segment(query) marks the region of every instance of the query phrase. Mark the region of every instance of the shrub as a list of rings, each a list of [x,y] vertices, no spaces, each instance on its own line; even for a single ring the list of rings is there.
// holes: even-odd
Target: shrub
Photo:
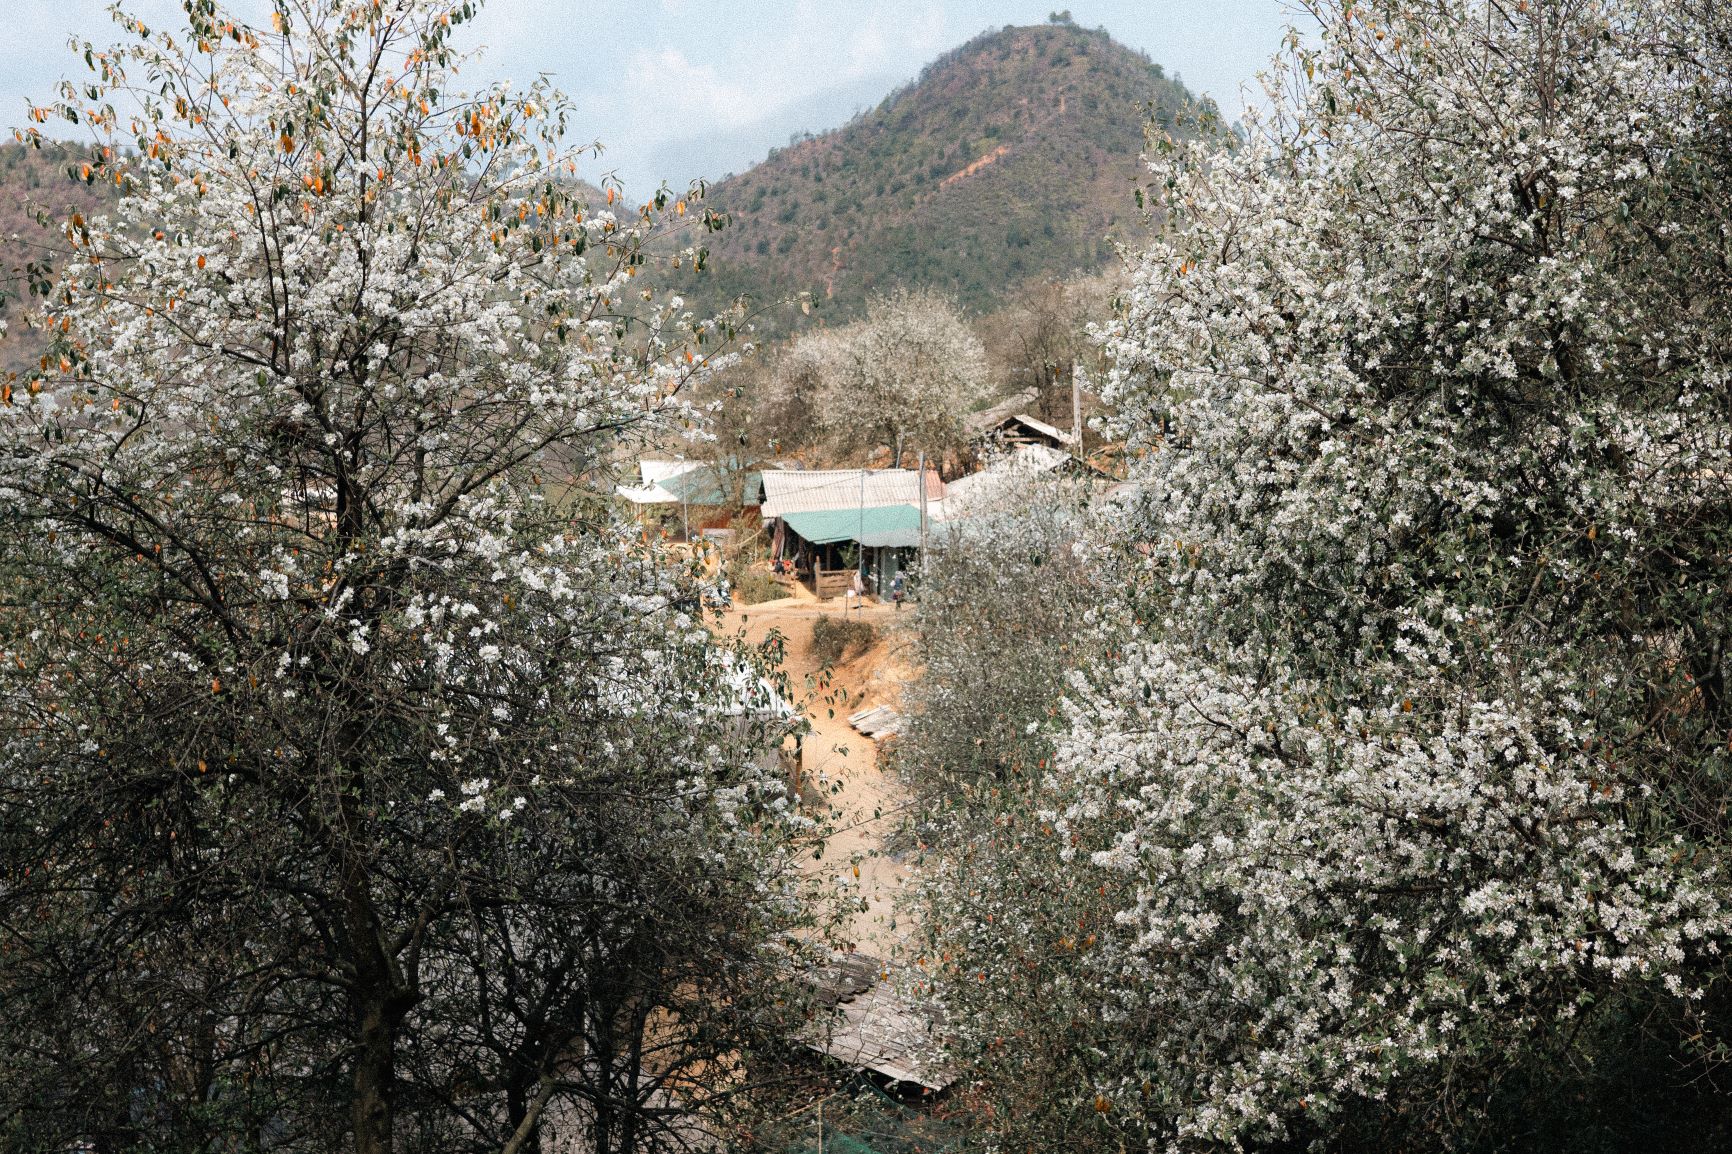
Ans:
[[[782,598],[788,595],[787,590],[768,573],[744,562],[739,562],[729,568],[728,578],[735,600],[740,603],[750,605]]]
[[[871,624],[861,620],[827,615],[819,618],[814,625],[810,651],[826,665],[835,665],[866,650],[876,638],[876,630]]]

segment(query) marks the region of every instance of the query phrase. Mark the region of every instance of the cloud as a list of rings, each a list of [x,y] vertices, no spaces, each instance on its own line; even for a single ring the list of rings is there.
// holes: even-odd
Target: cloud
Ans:
[[[625,72],[623,94],[639,120],[705,126],[737,127],[759,118],[766,108],[760,92],[739,83],[724,81],[711,64],[693,64],[680,49],[671,46],[638,51],[630,57]]]

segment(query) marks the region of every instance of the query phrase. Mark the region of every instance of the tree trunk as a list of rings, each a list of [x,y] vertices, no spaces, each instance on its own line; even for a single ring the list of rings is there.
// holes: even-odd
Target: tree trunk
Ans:
[[[395,1027],[401,1015],[392,1013],[386,997],[368,997],[357,1006],[357,1053],[354,1072],[352,1113],[356,1154],[391,1154],[393,1112],[390,1092],[394,1078],[394,1055]]]
[[[351,1106],[355,1154],[391,1154],[393,1143],[393,1097],[395,1078],[395,1042],[403,1020],[417,999],[413,990],[404,984],[402,972],[384,943],[365,868],[353,854],[349,855],[344,881],[348,946],[354,975],[351,996],[356,1045]]]

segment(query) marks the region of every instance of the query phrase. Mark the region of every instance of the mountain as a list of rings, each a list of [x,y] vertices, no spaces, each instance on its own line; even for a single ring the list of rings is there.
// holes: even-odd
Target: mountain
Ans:
[[[1147,117],[1171,129],[1197,101],[1148,58],[1113,41],[1105,32],[1059,22],[985,33],[928,66],[917,80],[842,127],[771,152],[766,161],[711,186],[707,204],[729,215],[730,226],[710,238],[709,272],[695,299],[713,305],[742,294],[761,302],[810,291],[820,316],[837,323],[859,316],[869,295],[899,285],[927,285],[952,293],[967,307],[988,310],[1018,283],[1096,269],[1113,256],[1111,236],[1127,234],[1140,221],[1135,196]],[[771,310],[762,324],[772,331],[784,327],[786,314]]]
[[[730,226],[708,237],[709,268],[685,293],[697,308],[713,309],[742,294],[764,303],[808,291],[817,305],[811,320],[839,324],[860,315],[870,294],[900,285],[928,286],[952,293],[971,310],[991,311],[1022,283],[1095,270],[1113,257],[1111,237],[1130,237],[1140,222],[1134,194],[1147,119],[1171,129],[1197,104],[1191,93],[1144,56],[1115,42],[1104,32],[1058,22],[987,32],[930,64],[917,79],[839,128],[772,151],[762,163],[710,186],[708,206],[728,213]],[[75,145],[46,145],[40,153],[8,144],[0,149],[0,292],[22,287],[12,274],[26,254],[64,239],[30,219],[30,207],[46,208],[54,218],[99,207],[108,192],[67,178],[81,157]],[[771,309],[759,321],[767,336],[786,330],[802,317]],[[17,332],[0,349],[0,361],[13,360],[24,342]],[[857,108],[861,94],[850,90],[842,94]],[[16,301],[5,311],[17,322]]]

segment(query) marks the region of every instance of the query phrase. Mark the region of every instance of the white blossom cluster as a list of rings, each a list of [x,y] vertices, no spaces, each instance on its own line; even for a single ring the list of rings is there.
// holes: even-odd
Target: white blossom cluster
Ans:
[[[207,772],[202,743],[223,743],[231,780],[269,793],[279,767],[306,768],[318,798],[369,797],[369,815],[462,840],[577,837],[585,797],[629,795],[642,824],[617,833],[674,875],[725,870],[761,907],[742,906],[778,926],[797,913],[790,837],[809,831],[762,751],[792,723],[767,705],[752,654],[729,651],[676,605],[692,594],[674,563],[593,501],[620,440],[681,430],[696,416],[683,394],[725,360],[727,319],[695,319],[679,298],[642,287],[651,252],[681,268],[699,255],[667,241],[708,218],[697,203],[665,193],[638,207],[580,189],[562,140],[568,108],[551,88],[455,93],[450,6],[429,0],[326,0],[271,8],[271,28],[252,29],[210,5],[189,7],[190,35],[121,18],[132,40],[114,51],[84,45],[92,80],[30,116],[89,124],[105,142],[86,176],[122,190],[111,216],[68,223],[71,250],[41,316],[41,370],[6,388],[0,413],[4,531],[21,569],[97,593],[29,638],[7,627],[6,694],[32,716],[0,772],[30,782],[49,735],[103,726],[110,746],[127,734],[68,670],[101,667],[117,687],[175,710],[176,762]],[[119,771],[66,763],[67,780]],[[605,863],[570,859],[562,868],[604,870]]]
[[[1727,525],[1732,439],[1725,299],[1703,300],[1732,218],[1709,157],[1727,97],[1724,10],[1672,3],[1324,3],[1320,40],[1297,37],[1269,83],[1275,110],[1234,143],[1163,141],[1150,159],[1158,238],[1137,257],[1124,314],[1101,334],[1116,366],[1107,388],[1116,431],[1140,452],[1136,498],[1117,529],[1159,587],[1127,598],[1141,625],[1112,662],[1076,674],[1046,793],[1056,889],[1073,891],[1070,934],[1045,902],[980,910],[963,870],[946,883],[977,928],[946,927],[957,982],[997,973],[1014,926],[1053,934],[1052,950],[1079,950],[1075,904],[1112,894],[1111,928],[1086,944],[1088,982],[1059,979],[1044,994],[1102,1029],[1075,1094],[1102,1116],[1183,1148],[1281,1138],[1356,1099],[1381,1099],[1457,1063],[1465,1070],[1638,983],[1694,1000],[1718,977],[1732,913],[1725,854]],[[1010,1010],[961,1016],[963,1047],[989,1052]]]
[[[792,344],[782,366],[779,385],[786,392],[812,391],[826,438],[836,450],[846,452],[917,445],[931,453],[960,443],[963,433],[961,418],[985,397],[988,383],[985,349],[951,300],[933,291],[901,290],[871,300],[866,318],[837,330],[819,330]]]

